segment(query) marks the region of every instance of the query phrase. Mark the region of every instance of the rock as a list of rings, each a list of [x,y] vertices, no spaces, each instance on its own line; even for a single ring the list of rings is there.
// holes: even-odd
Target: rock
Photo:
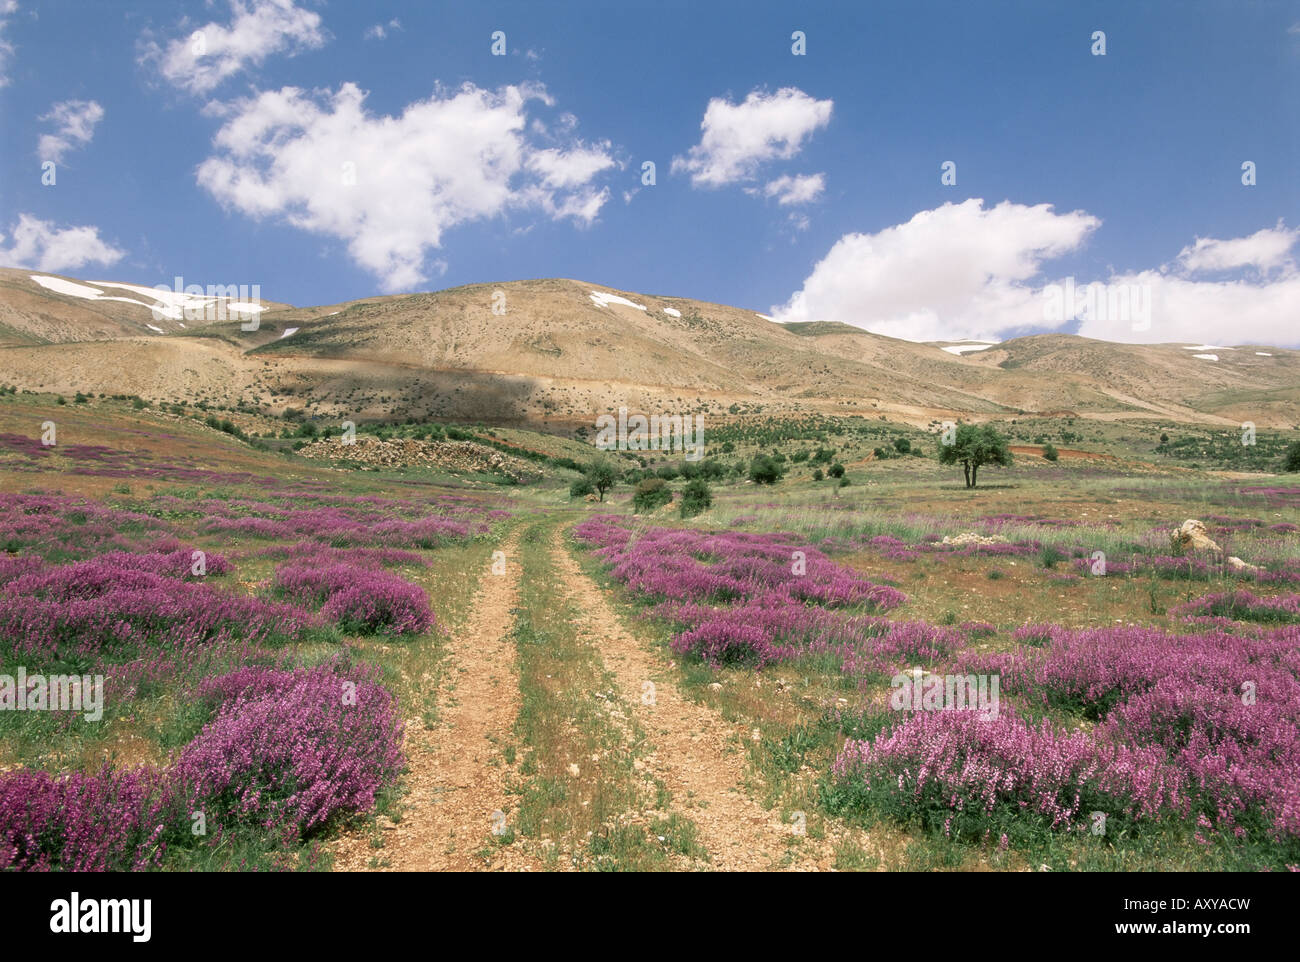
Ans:
[[[1171,535],[1171,546],[1175,552],[1180,553],[1189,551],[1198,552],[1221,552],[1221,547],[1209,537],[1205,526],[1201,521],[1194,519],[1188,519],[1183,522],[1181,526],[1173,531]]]
[[[1008,539],[1000,535],[982,535],[976,532],[970,531],[953,536],[945,536],[941,543],[945,545],[963,546],[968,545],[986,545],[1008,543]]]
[[[710,683],[708,687],[712,691],[722,691],[722,685],[717,682],[713,682],[715,683]]]
[[[1259,566],[1248,563],[1236,556],[1231,556],[1227,558],[1227,564],[1235,570],[1242,571],[1260,571]]]
[[[376,824],[381,830],[388,831],[396,830],[397,826],[393,821],[386,816],[381,815],[376,818]]]

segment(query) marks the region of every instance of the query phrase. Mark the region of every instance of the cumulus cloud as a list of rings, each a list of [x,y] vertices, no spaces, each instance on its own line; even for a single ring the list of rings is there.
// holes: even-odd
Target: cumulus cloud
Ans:
[[[783,88],[771,94],[755,90],[741,104],[734,104],[724,98],[712,98],[707,106],[701,125],[702,135],[700,143],[690,148],[686,156],[673,157],[671,171],[690,173],[692,186],[714,188],[753,179],[762,164],[779,159],[789,159],[796,155],[815,131],[829,123],[833,107],[833,100],[816,100],[797,88]]]
[[[561,117],[560,134],[528,121],[529,106],[537,102],[554,105],[541,86],[507,86],[493,92],[468,83],[454,92],[436,91],[429,99],[409,104],[399,116],[374,116],[365,110],[365,92],[347,82],[334,93],[308,94],[291,86],[213,109],[226,118],[214,139],[215,153],[198,166],[197,181],[223,205],[255,218],[275,218],[303,230],[341,239],[355,262],[379,278],[386,291],[409,289],[427,280],[426,256],[441,246],[444,233],[458,225],[519,210],[539,211],[550,218],[590,225],[611,193],[592,182],[602,171],[616,165],[609,142],[587,144],[572,136],[573,123]]]
[[[1085,337],[1131,343],[1173,342],[1177,343],[1264,344],[1283,346],[1300,345],[1300,332],[1295,321],[1300,315],[1300,273],[1292,268],[1288,272],[1264,281],[1242,279],[1218,281],[1197,280],[1152,270],[1110,276],[1107,284],[1149,289],[1152,308],[1150,326],[1137,330],[1123,318],[1104,317],[1082,320],[1077,333]]]
[[[41,136],[38,142],[38,153],[41,159],[62,162],[64,155],[71,150],[85,146],[93,139],[95,128],[104,116],[104,108],[96,101],[67,100],[53,105],[50,111],[38,119],[54,123],[55,131]]]
[[[1005,331],[1043,322],[1043,306],[1029,282],[1040,270],[1041,262],[1078,248],[1101,221],[1081,210],[1058,215],[1049,204],[1027,206],[1005,201],[989,209],[975,198],[916,214],[910,221],[872,234],[852,233],[840,238],[786,304],[771,311],[781,321],[840,320],[889,336],[920,341],[950,339],[996,339]]]
[[[816,200],[825,188],[825,174],[819,173],[811,175],[785,175],[768,182],[761,188],[747,188],[746,193],[759,194],[769,199],[776,198],[779,205],[784,206],[808,204]]]
[[[1263,274],[1278,269],[1292,269],[1294,265],[1289,258],[1289,252],[1300,236],[1300,229],[1288,230],[1280,223],[1274,228],[1261,230],[1247,237],[1227,240],[1208,238],[1197,238],[1193,245],[1184,248],[1178,256],[1178,262],[1187,272],[1222,271],[1250,267]]]
[[[9,246],[0,246],[0,262],[10,266],[21,267],[56,273],[78,269],[90,263],[110,265],[123,258],[124,252],[102,241],[97,228],[92,226],[80,226],[59,228],[51,222],[42,220],[23,212],[12,232]],[[6,238],[0,234],[0,245],[4,245]]]
[[[293,0],[230,0],[231,19],[228,24],[208,23],[162,45],[151,39],[141,41],[140,63],[154,65],[164,79],[173,85],[194,94],[205,95],[248,65],[257,66],[276,53],[294,55],[305,50],[321,48],[326,41],[319,13],[298,7]]]
[[[5,39],[4,33],[8,23],[8,17],[17,12],[18,6],[16,0],[0,0],[0,88],[5,86],[10,82],[7,73],[7,69],[14,52],[13,44]]]
[[[778,321],[839,320],[882,334],[915,341],[995,340],[1041,330],[1066,329],[1090,338],[1131,343],[1258,343],[1290,345],[1300,342],[1294,319],[1300,316],[1300,272],[1289,254],[1300,234],[1281,225],[1236,240],[1200,239],[1182,250],[1174,265],[1083,279],[1043,277],[1044,263],[1080,247],[1101,222],[1084,211],[1056,214],[1050,205],[1025,206],[1006,201],[987,209],[980,199],[917,213],[909,222],[873,233],[841,236],[785,305],[771,309]],[[1053,316],[1047,306],[1071,284],[1076,302],[1061,315]],[[1104,285],[1096,309],[1082,309],[1088,284]],[[1248,274],[1228,279],[1204,279],[1197,272],[1231,270]]]

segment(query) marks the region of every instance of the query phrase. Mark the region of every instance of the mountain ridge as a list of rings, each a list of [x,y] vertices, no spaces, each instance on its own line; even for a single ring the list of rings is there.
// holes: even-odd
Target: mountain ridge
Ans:
[[[1133,418],[1288,428],[1300,423],[1300,351],[1261,345],[1223,346],[1207,360],[1208,345],[1120,344],[1055,333],[1029,335],[958,354],[943,348],[968,342],[912,342],[880,335],[835,320],[781,324],[751,310],[671,295],[645,295],[564,277],[479,284],[306,307],[262,300],[256,326],[250,313],[215,318],[163,316],[140,301],[149,287],[0,268],[0,343],[8,382],[27,390],[130,394],[161,401],[251,402],[273,412],[296,406],[324,417],[448,417],[499,423],[583,423],[620,406],[729,413],[731,408],[882,417],[921,425],[958,416],[976,419],[1060,412],[1107,420]],[[92,288],[101,295],[78,296],[41,285],[32,275]]]

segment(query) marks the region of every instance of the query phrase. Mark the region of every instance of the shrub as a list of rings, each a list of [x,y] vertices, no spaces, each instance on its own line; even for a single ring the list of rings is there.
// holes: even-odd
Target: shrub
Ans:
[[[702,479],[696,479],[689,482],[684,489],[680,509],[681,517],[686,518],[696,516],[712,506],[712,496],[708,484]]]
[[[773,484],[782,479],[783,473],[778,463],[768,455],[759,454],[752,459],[749,470],[749,480],[759,484]]]
[[[163,853],[161,838],[166,826],[167,793],[162,778],[145,770],[115,772],[106,768],[97,774],[72,773],[57,778],[40,770],[19,770],[0,774],[0,870],[124,871],[156,867]]]
[[[595,489],[588,477],[584,476],[572,482],[569,491],[570,497],[575,498],[584,498],[588,495],[594,493]]]
[[[634,510],[638,513],[655,509],[670,502],[672,498],[672,494],[663,480],[656,478],[646,478],[638,483],[634,490],[633,502]]]
[[[910,440],[904,437],[895,438],[894,447],[897,452],[901,454],[906,454],[911,452],[911,444]]]
[[[819,468],[814,470],[812,477],[814,481],[820,481],[824,479],[823,471]]]
[[[843,477],[845,473],[845,469],[842,463],[836,462],[829,467],[828,472],[830,477],[838,479]]]
[[[846,741],[833,767],[836,807],[871,807],[895,814],[914,813],[926,827],[943,830],[946,835],[978,837],[994,827],[1025,829],[1034,822],[1053,829],[1070,829],[1086,823],[1091,810],[1098,809],[1135,819],[1154,818],[1174,811],[1181,801],[1182,781],[1157,749],[1099,745],[1082,732],[1060,733],[1045,722],[1036,727],[1005,711],[988,721],[973,711],[939,711],[914,713],[892,731],[867,741]]]
[[[1287,449],[1284,460],[1284,470],[1288,472],[1293,472],[1300,471],[1300,441],[1292,443]]]
[[[282,564],[276,571],[275,587],[281,593],[302,603],[323,603],[322,614],[339,625],[345,631],[356,634],[384,632],[394,634],[418,634],[428,630],[435,623],[424,589],[388,572],[369,570],[344,563],[320,565],[309,560]]]
[[[1043,458],[1050,462],[1056,462],[1059,457],[1059,451],[1050,443],[1043,444],[1042,453]]]
[[[373,806],[377,792],[395,779],[402,766],[401,725],[396,716],[393,696],[367,673],[344,674],[329,666],[304,669],[245,668],[205,683],[200,695],[216,704],[217,715],[183,751],[172,773],[176,790],[187,812],[204,811],[210,825],[244,824],[302,837],[326,824],[334,815],[365,810]]]

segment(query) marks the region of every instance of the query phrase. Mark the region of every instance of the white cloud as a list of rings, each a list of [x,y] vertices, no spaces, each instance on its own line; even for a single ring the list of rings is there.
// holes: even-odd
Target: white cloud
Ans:
[[[687,156],[674,157],[671,170],[689,172],[694,187],[719,187],[753,178],[762,164],[775,159],[788,159],[796,155],[815,130],[828,124],[832,113],[833,100],[816,100],[797,88],[784,88],[771,95],[755,90],[739,105],[722,98],[711,98],[701,124],[701,142],[690,149]]]
[[[776,198],[780,206],[808,204],[816,200],[825,188],[825,174],[819,173],[811,175],[785,175],[770,181],[761,188],[747,188],[746,193],[759,194],[767,198]]]
[[[95,128],[104,116],[104,108],[96,101],[67,100],[53,105],[50,112],[40,117],[40,121],[53,121],[56,132],[42,135],[38,142],[38,153],[41,159],[62,162],[64,154],[73,149],[83,147],[93,139]]]
[[[441,247],[444,233],[458,225],[519,210],[536,210],[556,220],[569,219],[588,226],[611,195],[591,181],[614,164],[608,143],[586,144],[574,138],[560,144],[548,136],[543,147],[527,136],[545,137],[545,126],[529,128],[527,113],[530,102],[553,103],[542,87],[508,86],[492,92],[467,83],[455,92],[437,91],[427,100],[410,103],[399,116],[375,116],[364,110],[365,93],[349,82],[335,93],[307,94],[292,86],[214,109],[227,118],[213,140],[217,151],[198,167],[197,181],[222,204],[256,218],[275,217],[300,229],[341,239],[355,262],[378,277],[387,291],[410,289],[426,280],[428,252]],[[573,126],[565,120],[561,124],[567,135]]]
[[[55,273],[77,269],[91,263],[110,265],[121,259],[125,253],[101,240],[97,228],[90,226],[58,228],[51,222],[41,220],[23,212],[12,232],[11,245],[7,247],[0,246],[0,262],[10,266],[29,268]],[[4,244],[5,238],[0,234],[0,245]]]
[[[528,156],[527,167],[541,176],[543,185],[551,189],[569,188],[585,184],[597,174],[615,165],[615,161],[609,154],[610,144],[606,142],[594,148],[579,147],[567,150],[553,148],[536,151]]]
[[[284,52],[293,55],[304,50],[321,48],[327,40],[318,13],[296,6],[293,0],[230,0],[231,20],[227,26],[212,21],[162,45],[152,40],[142,41],[141,64],[154,64],[169,83],[195,94],[206,94],[249,65],[259,65],[272,55]]]
[[[7,71],[9,61],[13,58],[14,46],[3,37],[4,31],[8,24],[7,17],[17,12],[18,6],[16,0],[0,0],[0,87],[6,86],[9,82]]]
[[[401,31],[401,24],[399,18],[392,18],[387,24],[381,23],[374,24],[366,30],[363,36],[364,39],[385,39],[390,31]]]
[[[986,210],[978,198],[917,213],[909,222],[869,234],[847,234],[835,243],[787,304],[772,311],[780,321],[841,320],[881,334],[917,341],[996,341],[1022,333],[1063,328],[1069,320],[1047,320],[1047,293],[1060,291],[1066,283],[1042,277],[1042,263],[1078,248],[1101,223],[1083,210],[1057,215],[1049,205],[1025,206],[1006,201]],[[1188,273],[1176,274],[1166,267],[1110,275],[1094,282],[1109,285],[1109,293],[1138,294],[1137,305],[1149,305],[1149,319],[1142,319],[1140,306],[1127,315],[1106,309],[1079,312],[1077,333],[1085,337],[1131,343],[1259,344],[1300,344],[1300,271],[1286,254],[1300,235],[1279,225],[1236,240],[1201,239],[1181,251],[1178,260]],[[1254,276],[1208,281],[1191,276],[1192,271],[1256,268]],[[1089,279],[1073,281],[1079,299]]]
[[[1223,281],[1201,281],[1150,270],[1109,277],[1109,283],[1119,285],[1148,285],[1151,292],[1152,314],[1149,329],[1135,331],[1132,324],[1120,319],[1083,320],[1078,331],[1081,336],[1130,343],[1186,342],[1190,343],[1300,345],[1300,329],[1295,321],[1300,315],[1300,272],[1293,269],[1266,281],[1231,280]]]
[[[1222,271],[1250,267],[1264,273],[1280,268],[1287,269],[1294,266],[1288,255],[1300,235],[1300,229],[1287,231],[1280,222],[1275,228],[1261,230],[1245,238],[1222,240],[1211,238],[1197,238],[1194,244],[1184,248],[1178,256],[1178,263],[1188,271]]]
[[[840,238],[787,303],[772,310],[779,321],[840,320],[883,334],[910,340],[1000,340],[1002,332],[1028,325],[1043,326],[1043,305],[1027,282],[1039,273],[1041,262],[1076,249],[1101,222],[1083,211],[1057,215],[1050,205],[1023,206],[1006,201],[985,210],[981,198],[917,213],[910,221],[872,234],[850,233]]]

